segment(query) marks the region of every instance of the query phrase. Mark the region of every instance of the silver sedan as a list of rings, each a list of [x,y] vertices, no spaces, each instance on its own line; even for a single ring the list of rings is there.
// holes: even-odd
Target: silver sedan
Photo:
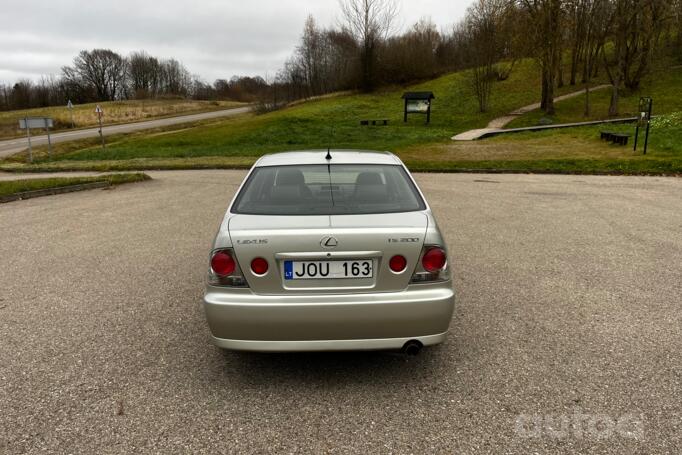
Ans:
[[[454,296],[446,246],[424,196],[402,162],[391,153],[331,150],[281,153],[262,157],[249,172],[226,213],[215,239],[209,260],[208,282],[204,298],[205,312],[215,345],[226,349],[260,351],[402,350],[413,355],[422,347],[442,342],[446,337],[454,306]]]

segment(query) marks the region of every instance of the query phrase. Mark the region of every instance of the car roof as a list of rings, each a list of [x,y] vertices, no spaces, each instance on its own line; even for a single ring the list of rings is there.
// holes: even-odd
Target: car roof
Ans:
[[[256,162],[255,167],[291,165],[328,164],[326,158],[328,150],[310,150],[308,151],[295,151],[272,154],[263,156]],[[360,150],[332,150],[328,151],[332,157],[331,164],[379,164],[398,165],[402,163],[396,156],[389,152],[364,151]]]

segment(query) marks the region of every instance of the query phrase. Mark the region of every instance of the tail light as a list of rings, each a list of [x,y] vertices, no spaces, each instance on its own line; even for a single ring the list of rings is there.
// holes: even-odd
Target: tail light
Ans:
[[[425,251],[422,257],[422,265],[425,270],[429,272],[433,273],[437,272],[441,270],[445,267],[447,260],[445,251],[441,248],[437,247],[432,247]]]
[[[433,245],[423,247],[418,265],[411,279],[411,283],[420,283],[440,281],[445,281],[450,279],[446,250],[440,246]]]
[[[228,276],[233,273],[236,268],[236,262],[228,251],[218,251],[213,254],[211,261],[211,267],[213,271],[217,276],[222,277]]]
[[[259,257],[252,260],[251,264],[251,268],[252,272],[256,275],[263,275],[267,273],[269,265],[266,259]]]
[[[232,249],[220,249],[213,251],[211,255],[208,281],[210,285],[236,287],[249,287],[240,269]]]
[[[407,261],[405,257],[401,255],[394,255],[389,261],[389,266],[392,271],[396,273],[400,273],[400,272],[404,271],[407,265]]]

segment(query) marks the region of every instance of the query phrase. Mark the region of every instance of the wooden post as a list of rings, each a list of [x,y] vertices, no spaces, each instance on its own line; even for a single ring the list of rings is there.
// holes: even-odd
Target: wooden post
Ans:
[[[103,115],[99,114],[99,120],[98,118],[99,124],[99,136],[100,134],[102,148],[105,149],[105,141],[103,136],[102,125],[102,116]]]

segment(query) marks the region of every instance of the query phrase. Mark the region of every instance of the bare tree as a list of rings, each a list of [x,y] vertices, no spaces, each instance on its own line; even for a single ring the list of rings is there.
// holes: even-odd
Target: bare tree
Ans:
[[[325,53],[326,59],[326,73],[325,78],[328,82],[328,90],[342,90],[356,88],[361,84],[360,72],[361,64],[358,58],[359,50],[357,43],[349,33],[345,30],[326,30],[324,34],[325,36],[326,49]]]
[[[5,111],[11,109],[11,102],[10,98],[11,90],[6,84],[0,84],[0,110]]]
[[[318,95],[325,92],[325,77],[324,79],[325,54],[324,33],[318,28],[312,15],[309,15],[306,21],[302,38],[301,43],[296,50],[296,55],[298,58],[304,74],[305,82],[308,88],[310,96]]]
[[[175,59],[171,58],[160,63],[161,84],[161,90],[165,95],[186,96],[188,95],[191,89],[192,79],[191,75],[184,65]]]
[[[28,79],[21,79],[14,84],[12,92],[12,104],[17,108],[21,109],[30,108],[32,104],[33,98],[33,93],[34,85],[32,81]]]
[[[612,0],[613,6],[610,22],[612,26],[611,38],[614,44],[614,49],[610,59],[604,47],[601,53],[604,65],[612,86],[612,93],[609,111],[610,116],[618,115],[620,93],[623,87],[633,90],[638,90],[643,77],[647,74],[656,38],[667,17],[666,13],[670,3],[666,0]]]
[[[437,53],[441,42],[441,36],[433,22],[428,18],[422,18],[402,35],[392,37],[385,41],[381,48],[382,58],[378,65],[378,71],[381,81],[387,83],[406,83],[417,80],[431,78],[439,74],[439,66]]]
[[[682,58],[682,0],[674,0],[673,12],[675,19],[675,30],[673,34],[677,36],[677,42],[676,42],[678,54],[678,58]]]
[[[579,10],[574,18],[582,22],[579,28],[580,36],[574,36],[574,40],[580,40],[579,44],[574,43],[571,67],[571,83],[575,83],[578,64],[582,63],[583,67],[582,80],[585,90],[585,97],[584,116],[589,117],[591,112],[590,95],[590,86],[594,71],[599,65],[601,48],[603,49],[609,29],[610,9],[610,0],[580,0],[577,6]],[[576,56],[576,49],[579,49]]]
[[[359,44],[362,70],[362,88],[367,91],[372,90],[375,80],[375,68],[377,60],[377,48],[381,41],[386,39],[391,32],[398,13],[398,5],[395,0],[339,0],[344,21],[343,25]]]
[[[560,50],[561,46],[561,20],[563,0],[519,0],[521,4],[530,15],[534,26],[531,30],[535,44],[535,52],[542,68],[542,85],[541,108],[549,115],[553,115],[555,111],[554,102],[554,90],[556,83],[556,78],[561,60]]]
[[[110,101],[124,97],[125,93],[125,81],[127,70],[127,61],[120,55],[108,49],[95,49],[91,51],[82,50],[74,60],[73,67],[64,67],[62,70],[64,77],[76,83],[89,85],[93,87],[98,101]]]
[[[136,98],[144,98],[155,97],[158,93],[161,77],[161,66],[157,58],[151,56],[143,51],[131,53],[128,59],[129,63],[129,85]]]
[[[499,47],[497,31],[505,4],[504,0],[477,0],[467,11],[466,27],[469,40],[468,51],[468,57],[471,67],[470,74],[471,84],[479,104],[479,111],[484,113],[488,110],[493,83],[495,79],[495,65],[499,58]]]
[[[585,48],[587,39],[589,23],[591,19],[590,12],[590,8],[594,0],[568,0],[566,7],[566,19],[568,31],[568,40],[571,53],[570,62],[570,85],[576,85],[580,62],[585,54]]]

